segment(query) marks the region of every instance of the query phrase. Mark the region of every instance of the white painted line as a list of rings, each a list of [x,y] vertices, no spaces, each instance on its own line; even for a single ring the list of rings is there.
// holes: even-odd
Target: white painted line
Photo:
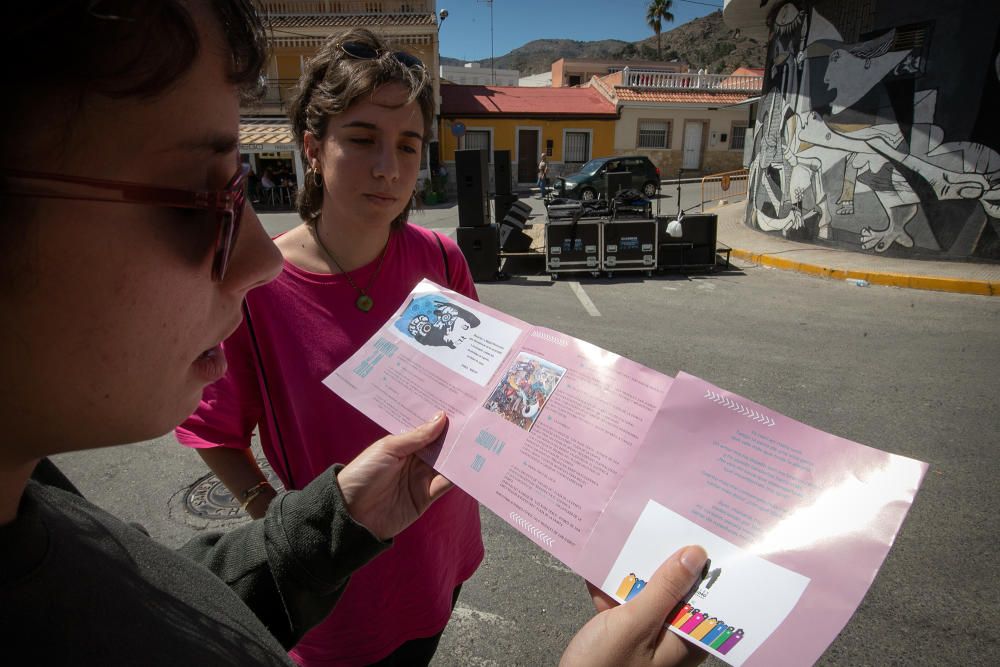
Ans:
[[[585,309],[591,316],[600,317],[601,315],[593,303],[580,284],[574,281],[567,282]]]

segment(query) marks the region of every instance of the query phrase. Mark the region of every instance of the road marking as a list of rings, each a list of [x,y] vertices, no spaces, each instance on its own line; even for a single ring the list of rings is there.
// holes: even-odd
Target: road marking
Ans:
[[[585,309],[591,316],[600,317],[601,315],[593,303],[580,284],[574,281],[569,281],[569,285]]]
[[[452,613],[452,619],[460,623],[464,621],[473,623],[480,622],[500,626],[514,626],[513,622],[502,616],[494,614],[460,604],[457,604]]]

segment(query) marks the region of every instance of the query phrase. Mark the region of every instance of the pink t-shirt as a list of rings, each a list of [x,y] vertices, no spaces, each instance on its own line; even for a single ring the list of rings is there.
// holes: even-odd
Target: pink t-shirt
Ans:
[[[414,285],[425,277],[474,299],[477,295],[465,259],[452,239],[439,236],[446,250],[449,280],[440,246],[431,231],[408,224],[390,235],[382,268],[368,292],[375,304],[368,313],[355,308],[357,293],[342,275],[311,274],[285,261],[283,272],[271,283],[249,292],[247,299],[273,411],[262,399],[263,382],[245,322],[223,345],[230,368],[224,378],[206,389],[197,411],[175,431],[179,442],[190,447],[248,448],[251,432],[259,422],[263,451],[277,474],[289,488],[300,488],[335,463],[346,463],[387,432],[326,388],[321,381],[375,333],[405,299]],[[440,633],[450,617],[453,589],[472,575],[483,558],[478,506],[472,498],[455,488],[432,506],[420,520],[395,538],[394,546],[355,574],[331,615],[302,639],[290,654],[298,663],[310,665],[358,665],[380,660],[405,641]],[[378,261],[351,273],[356,285],[367,286]],[[285,452],[279,450],[274,414]]]

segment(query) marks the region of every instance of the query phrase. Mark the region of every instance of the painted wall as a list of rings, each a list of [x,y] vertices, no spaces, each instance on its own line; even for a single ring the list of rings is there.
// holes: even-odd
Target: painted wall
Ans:
[[[663,178],[677,177],[682,164],[685,124],[690,121],[702,122],[705,126],[701,136],[702,157],[700,170],[707,174],[743,169],[743,150],[730,148],[733,125],[747,126],[749,113],[747,107],[736,107],[710,110],[705,107],[673,108],[623,106],[615,129],[614,150],[617,155],[634,154],[647,155],[661,171]],[[670,121],[670,140],[668,149],[638,148],[638,124],[640,120]]]
[[[1000,4],[995,0],[793,0],[789,2],[766,0],[769,32],[764,94],[756,109],[746,224],[788,237],[869,252],[917,257],[1000,260]]]

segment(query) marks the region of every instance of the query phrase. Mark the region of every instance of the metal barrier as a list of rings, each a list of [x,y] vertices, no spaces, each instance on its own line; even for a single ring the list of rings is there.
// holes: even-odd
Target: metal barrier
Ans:
[[[743,169],[704,176],[701,180],[701,202],[703,211],[705,202],[713,201],[733,197],[745,197],[747,193],[748,170]]]

